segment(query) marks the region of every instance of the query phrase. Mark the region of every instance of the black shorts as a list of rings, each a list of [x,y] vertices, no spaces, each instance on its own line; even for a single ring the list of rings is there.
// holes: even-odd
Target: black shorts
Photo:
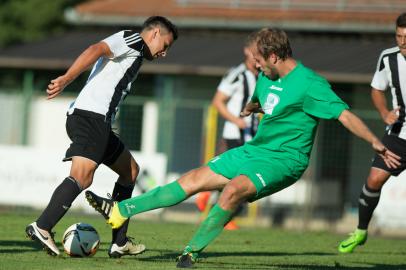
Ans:
[[[396,136],[392,135],[385,134],[382,139],[382,142],[387,148],[388,149],[396,154],[401,157],[401,161],[400,159],[401,165],[397,168],[388,168],[383,160],[380,156],[376,154],[372,163],[372,167],[374,167],[379,168],[388,172],[392,175],[397,176],[406,169],[406,140],[400,138]]]
[[[112,131],[110,122],[106,122],[103,115],[88,111],[75,109],[74,113],[67,116],[66,125],[66,130],[68,135],[72,142],[67,150],[63,161],[68,161],[72,159],[72,157],[77,156],[84,157],[92,160],[99,165],[102,163],[108,166],[112,165],[117,159],[124,149],[124,145],[115,133]]]
[[[244,143],[239,139],[224,139],[225,141],[226,146],[227,150],[228,150],[238,147],[242,146]]]

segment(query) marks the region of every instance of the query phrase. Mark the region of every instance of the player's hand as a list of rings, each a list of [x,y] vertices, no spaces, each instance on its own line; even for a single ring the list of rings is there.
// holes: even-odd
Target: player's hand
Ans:
[[[376,152],[384,161],[388,168],[395,168],[399,167],[401,163],[400,162],[401,157],[397,155],[391,151],[386,148],[379,140],[375,141],[374,141],[372,145],[373,148]]]
[[[46,91],[48,96],[47,95],[47,99],[51,99],[55,97],[61,93],[66,86],[67,86],[69,82],[64,76],[61,76],[57,78],[53,80],[52,79],[50,83],[48,86]]]
[[[258,102],[255,103],[249,102],[244,108],[242,112],[240,114],[241,117],[245,117],[251,115],[253,113],[265,113]]]
[[[244,119],[240,118],[237,118],[235,122],[234,123],[240,128],[238,129],[242,129],[242,130],[246,128],[247,126],[247,125]]]
[[[400,109],[400,107],[398,107],[393,110],[388,112],[383,118],[384,122],[388,125],[392,125],[393,124],[397,121],[399,117],[398,113]]]

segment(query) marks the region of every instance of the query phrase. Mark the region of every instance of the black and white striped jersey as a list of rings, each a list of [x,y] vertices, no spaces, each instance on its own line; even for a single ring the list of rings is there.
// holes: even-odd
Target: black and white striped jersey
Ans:
[[[245,105],[250,99],[255,89],[256,82],[256,78],[254,74],[248,69],[244,63],[242,63],[235,67],[231,68],[228,72],[222,79],[222,80],[216,89],[229,97],[227,104],[227,110],[235,116],[239,116],[240,113]],[[225,121],[223,132],[223,139],[241,139],[241,133],[237,125],[229,121]],[[244,119],[246,122],[248,127],[250,127],[254,124],[251,117],[245,117]],[[254,128],[256,131],[256,127],[251,127]]]
[[[406,58],[400,52],[399,46],[384,50],[381,54],[378,61],[377,68],[370,86],[376,89],[384,91],[389,88],[390,88],[392,96],[392,104],[393,108],[400,107],[399,114],[399,118],[397,122],[391,126],[388,127],[388,133],[399,137],[406,140],[406,127],[405,123],[406,119],[406,110],[405,106],[406,96]]]
[[[135,79],[137,75],[143,60],[143,53],[145,44],[139,33],[129,30],[125,30],[116,33],[103,40],[109,47],[113,55],[111,58],[100,57],[94,65],[85,86],[83,88],[76,99],[71,105],[67,114],[72,114],[75,109],[85,110],[105,116],[106,121],[112,122],[120,104],[129,92],[132,83]]]

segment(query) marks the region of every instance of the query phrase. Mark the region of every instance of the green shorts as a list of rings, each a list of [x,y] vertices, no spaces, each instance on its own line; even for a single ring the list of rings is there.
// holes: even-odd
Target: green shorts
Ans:
[[[255,186],[257,191],[256,196],[250,199],[251,202],[270,195],[283,189],[295,183],[301,176],[307,167],[307,162],[300,162],[286,157],[282,157],[276,153],[267,155],[261,154],[262,155],[255,154],[251,151],[247,151],[244,146],[232,149],[210,160],[207,165],[209,166],[212,171],[229,179],[232,179],[240,175],[244,175],[248,177]]]

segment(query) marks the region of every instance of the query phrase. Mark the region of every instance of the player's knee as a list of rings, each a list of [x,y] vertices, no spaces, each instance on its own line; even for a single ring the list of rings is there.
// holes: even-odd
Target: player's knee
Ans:
[[[128,175],[128,179],[127,179],[129,183],[133,184],[135,183],[137,178],[139,174],[140,168],[137,162],[134,161],[134,162],[131,167],[130,174]]]
[[[83,170],[72,170],[70,174],[70,176],[74,178],[82,187],[84,190],[92,184],[94,172],[93,171]]]
[[[218,202],[222,208],[227,209],[233,209],[237,207],[243,200],[243,198],[242,194],[237,186],[235,185],[227,184],[229,185],[226,185],[221,194]]]
[[[380,190],[386,181],[388,179],[379,176],[379,175],[370,174],[367,180],[367,184],[369,188],[376,190]]]
[[[200,170],[201,169],[193,169],[180,177],[177,181],[184,191],[190,196],[199,192],[207,190],[206,186],[206,182],[207,180],[202,174]]]
[[[140,167],[139,166],[135,161],[136,160],[132,160],[130,166],[120,168],[120,170],[118,171],[120,178],[119,177],[121,184],[126,185],[131,185],[135,184],[137,178],[139,174]]]

